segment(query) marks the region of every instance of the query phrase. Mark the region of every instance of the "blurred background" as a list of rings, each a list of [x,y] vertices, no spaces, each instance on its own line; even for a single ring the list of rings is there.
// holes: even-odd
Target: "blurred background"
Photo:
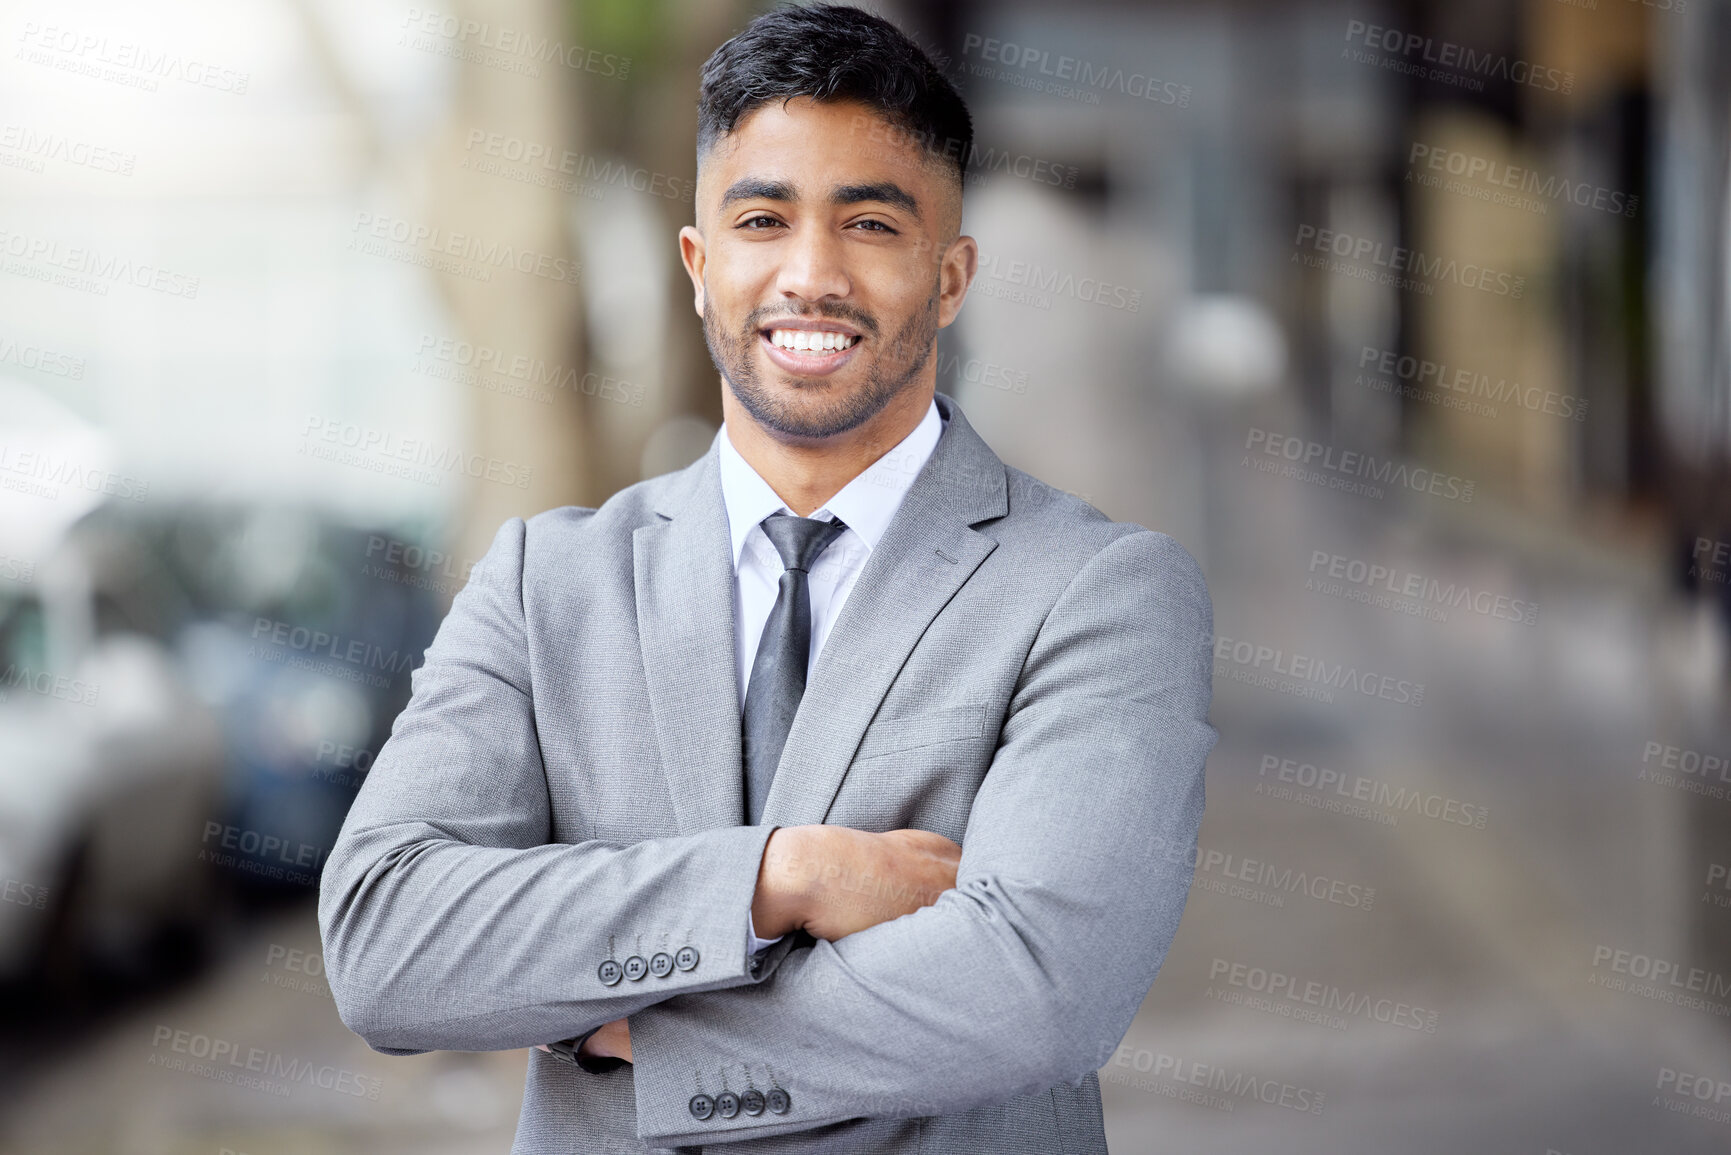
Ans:
[[[967,96],[977,125],[965,210],[983,265],[960,321],[940,336],[940,383],[1004,460],[1188,546],[1215,598],[1217,730],[1196,879],[1177,941],[1138,1019],[1101,1074],[1113,1152],[1703,1152],[1731,1150],[1731,116],[1731,5],[1727,0],[1201,3],[904,2],[879,8],[917,35]],[[699,456],[721,418],[673,234],[690,220],[697,66],[762,6],[728,0],[8,0],[0,12],[0,1150],[50,1153],[484,1152],[509,1148],[526,1064],[521,1053],[381,1057],[341,1027],[324,980],[312,900],[323,859],[444,611],[503,518],[606,496]]]

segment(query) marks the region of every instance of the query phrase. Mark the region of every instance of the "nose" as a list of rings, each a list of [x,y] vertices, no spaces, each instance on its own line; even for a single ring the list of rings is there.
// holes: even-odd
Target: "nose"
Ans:
[[[782,249],[782,261],[777,274],[776,287],[783,297],[814,301],[826,298],[845,298],[851,293],[851,280],[846,271],[840,239],[824,229],[809,227],[797,230]]]

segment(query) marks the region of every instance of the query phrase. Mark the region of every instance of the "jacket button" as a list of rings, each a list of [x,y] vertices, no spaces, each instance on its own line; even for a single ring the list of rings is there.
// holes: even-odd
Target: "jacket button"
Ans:
[[[672,956],[663,951],[652,956],[649,961],[649,973],[658,979],[667,977],[673,970],[675,965]]]
[[[598,976],[603,985],[610,987],[619,983],[623,975],[623,970],[617,961],[610,959],[600,964],[598,971]]]
[[[624,966],[624,973],[626,978],[634,982],[642,979],[648,971],[648,964],[641,956],[633,955],[626,960]]]
[[[691,1098],[688,1105],[691,1114],[697,1119],[701,1121],[709,1119],[714,1111],[714,1101],[705,1094],[700,1093]]]
[[[738,1097],[730,1092],[724,1092],[715,1098],[715,1112],[725,1119],[730,1119],[736,1116],[739,1112],[741,1104]]]
[[[674,957],[675,965],[682,971],[691,971],[699,964],[699,952],[693,947],[687,946],[681,948]]]
[[[789,1094],[781,1088],[777,1087],[768,1091],[765,1095],[765,1100],[768,1110],[778,1115],[785,1114],[790,1110],[791,1102]]]
[[[763,1093],[753,1088],[749,1089],[740,1096],[740,1105],[745,1114],[752,1116],[760,1115],[765,1110],[765,1098]]]

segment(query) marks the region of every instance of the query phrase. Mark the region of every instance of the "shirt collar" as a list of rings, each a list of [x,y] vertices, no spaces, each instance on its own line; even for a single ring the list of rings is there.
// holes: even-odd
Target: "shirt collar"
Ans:
[[[837,517],[863,541],[869,553],[879,543],[911,484],[935,448],[944,425],[934,399],[919,424],[910,433],[853,479],[811,515],[815,518]],[[718,432],[720,479],[730,526],[733,565],[737,571],[746,537],[762,520],[780,511],[791,512],[759,473],[737,452],[724,425]]]

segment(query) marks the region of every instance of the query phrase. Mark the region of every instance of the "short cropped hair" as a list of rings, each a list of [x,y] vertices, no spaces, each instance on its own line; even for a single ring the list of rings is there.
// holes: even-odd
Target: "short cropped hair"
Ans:
[[[919,46],[891,22],[852,6],[821,3],[786,7],[759,16],[712,54],[702,68],[698,113],[697,152],[699,160],[722,137],[732,133],[746,115],[771,102],[806,97],[821,102],[854,100],[867,106],[934,155],[952,160],[960,182],[972,149],[973,128],[966,104],[955,88]]]

